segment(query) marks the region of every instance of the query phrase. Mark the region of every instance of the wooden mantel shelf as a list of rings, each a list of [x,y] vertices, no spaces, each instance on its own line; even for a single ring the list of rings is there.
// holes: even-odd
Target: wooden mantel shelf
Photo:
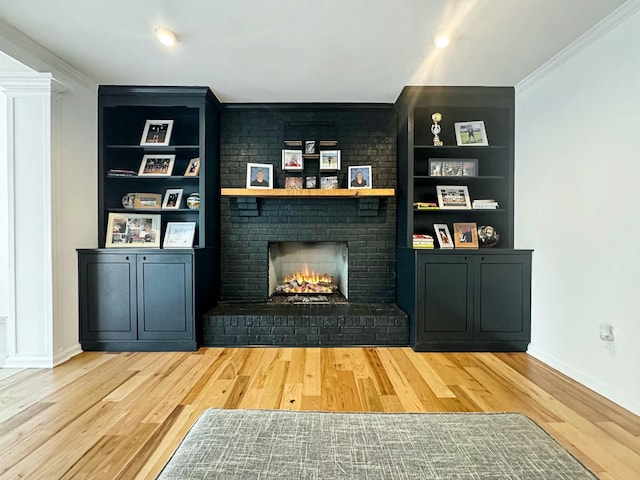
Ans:
[[[351,189],[262,189],[240,188],[221,188],[221,196],[242,197],[253,197],[264,198],[268,197],[275,198],[300,197],[312,198],[319,197],[351,197],[355,198],[362,197],[390,197],[395,196],[395,189],[391,188]]]

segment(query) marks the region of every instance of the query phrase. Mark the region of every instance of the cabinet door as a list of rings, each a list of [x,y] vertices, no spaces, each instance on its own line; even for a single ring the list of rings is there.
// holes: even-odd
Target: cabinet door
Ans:
[[[142,340],[188,340],[194,338],[193,287],[193,263],[192,256],[187,254],[159,254],[138,255],[137,271],[138,285],[138,338]]]
[[[531,257],[527,255],[489,255],[477,257],[478,263],[476,270],[475,313],[475,338],[481,340],[501,341],[518,340],[529,340],[530,333]]]
[[[455,255],[437,256],[425,254],[418,257],[417,314],[418,322],[416,336],[416,343],[446,340],[471,340],[473,335],[473,263],[468,255]]]
[[[135,256],[107,253],[109,254],[80,254],[79,259],[80,335],[81,340],[136,340],[136,279]]]

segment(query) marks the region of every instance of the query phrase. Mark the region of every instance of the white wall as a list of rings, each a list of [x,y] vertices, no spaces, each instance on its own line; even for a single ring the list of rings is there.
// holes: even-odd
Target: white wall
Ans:
[[[533,248],[532,341],[529,352],[543,361],[635,413],[640,415],[640,307],[640,252],[637,241],[640,237],[640,157],[637,144],[640,125],[640,62],[636,49],[640,42],[640,1],[631,1],[516,88],[516,247]],[[608,322],[614,326],[615,341],[610,347],[600,340],[598,326]]]
[[[37,71],[53,73],[53,94],[50,99],[51,122],[50,161],[50,228],[43,227],[40,240],[44,246],[50,238],[46,261],[51,261],[50,278],[41,279],[51,283],[50,303],[52,315],[44,335],[51,348],[42,356],[42,320],[33,312],[26,316],[16,313],[15,326],[8,318],[9,346],[13,345],[13,351],[9,350],[6,366],[50,366],[64,361],[80,351],[78,336],[77,263],[75,249],[79,247],[96,247],[97,240],[97,85],[38,45],[10,27],[0,33],[0,49],[23,64]],[[47,277],[46,270],[32,272],[24,269],[24,260],[16,265],[16,277],[27,273]],[[16,218],[27,218],[28,209],[22,200],[15,205]],[[16,191],[21,195],[26,185],[16,185]],[[31,184],[30,189],[38,189],[37,185]],[[16,243],[21,242],[17,231]],[[4,314],[0,310],[0,323]]]

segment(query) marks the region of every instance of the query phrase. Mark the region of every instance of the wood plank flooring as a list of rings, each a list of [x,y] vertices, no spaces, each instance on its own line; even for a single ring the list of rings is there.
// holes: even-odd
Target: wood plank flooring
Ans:
[[[519,412],[530,416],[602,479],[640,479],[640,419],[523,353],[416,353],[408,348],[246,348],[240,349],[204,348],[192,353],[118,353],[86,352],[54,369],[24,370],[0,379],[0,479],[154,479],[199,414],[208,407],[224,408],[402,412]]]

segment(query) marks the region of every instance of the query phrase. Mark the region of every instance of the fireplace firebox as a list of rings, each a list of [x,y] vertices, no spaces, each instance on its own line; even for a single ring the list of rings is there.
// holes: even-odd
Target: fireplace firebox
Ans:
[[[269,242],[268,248],[269,262],[269,296],[280,295],[305,295],[322,296],[340,294],[348,299],[348,246],[346,242],[323,242]]]

